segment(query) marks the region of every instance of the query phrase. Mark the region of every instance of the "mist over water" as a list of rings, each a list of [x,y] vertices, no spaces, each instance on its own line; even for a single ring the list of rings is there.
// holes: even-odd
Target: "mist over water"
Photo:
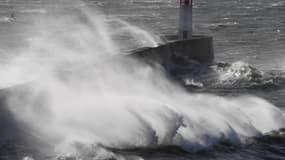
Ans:
[[[135,43],[138,47],[149,46],[154,47],[163,42],[148,32],[121,20],[115,20],[96,11],[83,7],[64,12],[58,12],[42,15],[34,20],[35,24],[31,25],[32,34],[27,37],[27,46],[5,58],[2,63],[0,73],[6,77],[0,80],[1,89],[22,84],[27,84],[14,91],[9,98],[9,107],[16,119],[23,122],[31,128],[31,134],[39,137],[55,148],[55,152],[59,154],[81,154],[82,150],[87,151],[83,146],[100,146],[123,149],[140,147],[153,148],[164,146],[178,146],[188,151],[193,152],[213,146],[222,142],[228,142],[234,145],[245,144],[250,137],[260,136],[273,130],[284,128],[285,118],[282,112],[273,105],[262,99],[250,96],[234,98],[230,99],[206,94],[191,94],[169,80],[164,76],[164,72],[160,67],[154,68],[137,60],[126,56],[122,51],[129,48],[128,43]],[[97,155],[106,158],[111,155],[95,147]]]

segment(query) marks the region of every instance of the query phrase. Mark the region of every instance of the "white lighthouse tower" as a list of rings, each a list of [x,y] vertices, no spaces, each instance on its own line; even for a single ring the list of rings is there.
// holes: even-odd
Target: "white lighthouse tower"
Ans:
[[[183,40],[190,39],[192,36],[192,30],[193,32],[192,25],[192,12],[193,6],[192,8],[193,3],[192,0],[180,0],[179,20],[179,32],[178,34],[179,40]]]

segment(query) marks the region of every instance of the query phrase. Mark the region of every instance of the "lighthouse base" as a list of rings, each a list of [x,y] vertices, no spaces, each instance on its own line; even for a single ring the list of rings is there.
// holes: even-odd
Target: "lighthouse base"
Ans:
[[[165,36],[169,41],[169,43],[164,44],[154,48],[144,48],[136,51],[131,55],[136,57],[141,58],[147,62],[154,63],[159,63],[163,65],[167,71],[172,72],[176,67],[180,68],[186,66],[191,62],[196,61],[202,64],[211,64],[214,60],[213,38],[209,36],[203,36],[197,35],[190,38],[191,39],[183,40],[173,40],[177,37],[173,36]]]

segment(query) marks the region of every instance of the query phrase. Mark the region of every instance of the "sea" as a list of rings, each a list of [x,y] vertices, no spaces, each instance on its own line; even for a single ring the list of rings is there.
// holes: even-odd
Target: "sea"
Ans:
[[[179,0],[0,0],[0,98],[1,102],[0,125],[0,159],[7,160],[157,160],[285,160],[285,48],[285,0],[193,0],[193,34],[212,36],[214,41],[215,63],[205,66],[193,61],[183,69],[183,75],[179,75],[179,80],[173,79],[159,63],[151,65],[128,55],[142,48],[164,45],[168,43],[165,37],[177,34],[178,28]]]

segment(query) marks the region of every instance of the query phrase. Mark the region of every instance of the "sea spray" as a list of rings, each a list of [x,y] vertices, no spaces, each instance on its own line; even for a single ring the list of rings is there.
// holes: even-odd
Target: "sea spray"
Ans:
[[[120,46],[124,46],[125,50],[129,49],[134,49],[146,47],[156,47],[160,44],[166,43],[165,42],[161,40],[158,36],[152,35],[149,32],[138,27],[130,24],[125,21],[115,18],[110,18],[107,22],[112,24],[110,25],[114,25],[118,28],[114,30],[113,31],[113,35],[117,36],[119,39],[118,43],[119,43]],[[127,42],[123,43],[125,39],[125,41]]]
[[[60,12],[53,15],[46,15],[45,19],[35,20],[40,23],[33,27],[36,31],[29,38],[29,45],[20,52],[16,58],[12,58],[5,66],[11,70],[15,68],[21,68],[11,75],[11,79],[17,78],[20,73],[27,85],[12,92],[9,98],[9,107],[16,119],[23,122],[31,128],[31,132],[41,137],[46,142],[55,147],[55,151],[62,154],[73,153],[78,155],[80,150],[77,146],[103,146],[107,148],[124,148],[147,147],[152,148],[173,145],[181,147],[189,151],[195,151],[206,148],[225,141],[235,144],[243,144],[247,138],[260,135],[267,132],[284,127],[285,121],[283,114],[273,105],[259,98],[255,98],[250,96],[230,99],[204,94],[193,95],[187,92],[182,88],[174,84],[163,75],[164,70],[159,70],[126,56],[121,56],[119,51],[122,46],[114,40],[104,16],[98,12],[94,13],[85,7],[69,14]],[[14,85],[19,84],[16,80]]]

